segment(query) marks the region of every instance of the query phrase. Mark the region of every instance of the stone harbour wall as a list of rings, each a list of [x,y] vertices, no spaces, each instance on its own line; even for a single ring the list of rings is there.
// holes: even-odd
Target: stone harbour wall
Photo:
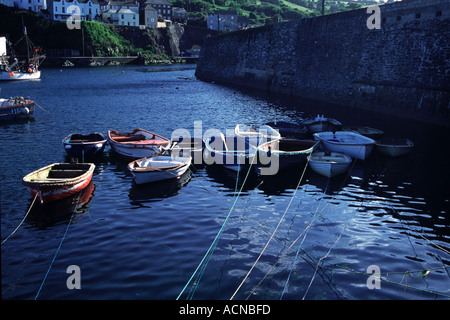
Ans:
[[[365,108],[450,126],[450,0],[405,0],[380,6],[380,28],[368,29],[367,22],[375,12],[364,9],[282,23],[224,34],[206,39],[201,50],[196,72],[198,78],[205,81],[213,81],[259,89],[359,108]]]

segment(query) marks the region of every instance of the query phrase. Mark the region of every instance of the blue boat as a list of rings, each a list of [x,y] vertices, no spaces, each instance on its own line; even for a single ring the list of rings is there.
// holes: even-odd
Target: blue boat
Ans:
[[[0,98],[0,121],[11,121],[31,118],[35,110],[35,102],[23,97],[17,97],[8,99]]]
[[[100,154],[104,149],[107,141],[104,135],[100,133],[91,133],[87,135],[76,133],[78,134],[71,134],[64,138],[62,141],[65,150],[69,156],[80,158],[88,157]]]

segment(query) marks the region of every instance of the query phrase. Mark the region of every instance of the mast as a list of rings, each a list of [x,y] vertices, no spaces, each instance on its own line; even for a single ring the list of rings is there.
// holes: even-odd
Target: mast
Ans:
[[[28,39],[26,26],[24,26],[25,45],[26,52],[27,56],[27,64],[28,64],[30,60],[29,47],[29,41]]]

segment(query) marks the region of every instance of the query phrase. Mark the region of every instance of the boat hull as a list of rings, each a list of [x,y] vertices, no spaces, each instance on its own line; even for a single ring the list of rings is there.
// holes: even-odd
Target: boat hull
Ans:
[[[35,111],[35,102],[28,100],[29,102],[10,105],[6,105],[0,106],[0,120],[8,121],[32,118]]]
[[[140,135],[144,135],[146,139],[137,141],[116,141],[117,137],[113,136],[118,133],[112,130],[108,131],[108,141],[113,151],[122,156],[131,159],[137,159],[149,157],[161,153],[165,148],[169,148],[171,141],[168,139],[157,135],[148,131],[140,129],[137,129],[132,132],[126,134],[130,139],[134,136]]]
[[[317,173],[329,178],[345,173],[348,169],[351,163],[352,159],[348,155],[340,153],[332,153],[328,155],[324,152],[315,152],[310,156],[309,163],[311,169]]]
[[[36,80],[40,79],[41,73],[42,72],[38,70],[38,71],[32,73],[24,72],[9,72],[1,71],[0,74],[0,80],[6,81],[25,80]]]
[[[335,131],[339,130],[342,128],[342,124],[338,121],[334,119],[330,118],[310,118],[312,119],[308,119],[304,120],[303,124],[307,127],[309,132],[313,134],[318,132]]]
[[[314,134],[315,138],[320,140],[322,148],[326,151],[344,153],[348,155],[353,158],[364,160],[372,153],[375,144],[374,140],[356,133],[343,131],[334,132],[324,132]]]
[[[145,161],[147,159],[141,159],[132,162],[127,166],[130,171],[136,184],[145,184],[163,181],[166,180],[176,179],[183,175],[188,169],[191,163],[191,157],[188,158],[184,157],[174,157],[167,155],[159,155],[155,158],[164,158],[173,159],[173,161],[167,163],[173,165],[166,168],[157,166],[156,168],[155,163],[151,163],[147,164],[155,167],[140,167],[136,168],[133,164],[141,161]]]
[[[255,163],[256,166],[257,149],[254,145],[250,144],[248,140],[233,136],[229,137],[222,137],[221,139],[214,137],[212,139],[208,139],[205,146],[204,155],[204,160],[206,164],[217,164],[222,166],[225,168],[238,172],[242,171]]]
[[[405,140],[398,141],[397,143],[381,142],[377,142],[376,145],[376,150],[381,153],[392,157],[398,157],[407,155],[411,153],[413,149],[414,145],[413,142],[408,139],[403,139]]]
[[[107,141],[103,134],[99,133],[95,133],[87,136],[83,135],[72,134],[63,139],[62,143],[66,152],[68,156],[80,158],[87,157],[91,157],[101,153],[104,149]]]
[[[308,140],[301,140],[292,138],[281,138],[278,144],[278,148],[274,149],[269,148],[267,144],[264,144],[258,147],[258,153],[260,158],[265,157],[272,160],[270,164],[272,165],[274,161],[277,161],[280,170],[288,168],[293,166],[297,166],[305,163],[308,157],[317,147],[319,143],[318,141]]]
[[[95,165],[90,163],[80,164],[85,167],[89,167],[82,175],[72,178],[48,178],[48,173],[53,167],[60,166],[70,166],[70,168],[76,168],[80,165],[62,164],[56,163],[37,170],[29,174],[23,178],[23,182],[29,192],[33,197],[37,196],[41,203],[43,204],[66,198],[79,192],[86,188],[89,184],[91,182]]]
[[[263,125],[259,126],[255,125],[250,125],[238,124],[235,128],[235,135],[240,138],[244,139],[254,146],[259,146],[266,143],[270,143],[271,148],[275,148],[281,136],[279,132],[271,127],[267,125]]]

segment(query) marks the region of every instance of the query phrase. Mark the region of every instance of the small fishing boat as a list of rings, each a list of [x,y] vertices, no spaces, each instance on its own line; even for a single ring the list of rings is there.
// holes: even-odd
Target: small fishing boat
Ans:
[[[411,140],[403,138],[385,138],[376,142],[376,147],[377,151],[389,156],[394,157],[402,156],[411,153],[414,146],[414,144]]]
[[[267,125],[278,131],[282,137],[287,138],[292,138],[299,139],[303,138],[308,131],[308,129],[304,124],[300,123],[295,123],[284,121],[272,121],[265,124]]]
[[[340,152],[348,155],[353,158],[364,160],[370,155],[373,149],[375,144],[375,140],[369,138],[354,132],[346,131],[339,131],[335,132],[322,132],[313,134],[315,138],[321,141],[321,145],[324,151]]]
[[[32,196],[37,196],[42,204],[65,198],[81,191],[91,182],[95,165],[91,163],[54,163],[39,169],[28,174],[23,178],[23,182]]]
[[[157,134],[141,129],[136,129],[131,132],[121,133],[111,130],[108,131],[108,141],[112,149],[121,156],[137,159],[142,158],[149,157],[163,152],[170,147],[171,141],[168,139]]]
[[[64,138],[62,141],[65,150],[68,155],[73,157],[82,158],[92,156],[99,154],[104,150],[107,141],[102,133],[91,133],[86,135],[84,134],[71,134]]]
[[[381,137],[384,133],[383,131],[375,128],[373,128],[366,126],[345,126],[341,129],[344,131],[348,131],[355,132],[375,140]]]
[[[135,160],[128,164],[128,168],[133,176],[134,180],[136,184],[143,184],[178,178],[186,172],[191,163],[191,156],[184,157],[180,157],[164,154],[159,154],[151,157]]]
[[[304,140],[288,138],[283,138],[279,140],[278,149],[271,149],[268,147],[268,143],[262,145],[258,147],[259,157],[260,161],[265,157],[269,158],[273,161],[278,161],[279,168],[282,169],[295,165],[300,165],[306,162],[307,157],[318,147],[319,141],[309,140]],[[270,157],[276,157],[276,159]]]
[[[281,137],[279,132],[273,128],[267,125],[243,124],[237,124],[235,128],[235,136],[248,140],[251,145],[258,146],[262,144],[269,142],[272,148],[275,148],[278,141]]]
[[[0,98],[0,120],[7,121],[25,119],[30,118],[33,116],[35,109],[35,102],[23,97],[16,97],[7,99],[4,98]]]
[[[238,172],[251,165],[256,165],[257,148],[247,140],[236,136],[225,136],[221,134],[218,136],[213,136],[205,141],[204,160],[206,164],[217,164],[234,171]]]
[[[0,80],[6,80],[10,81],[15,80],[36,80],[40,79],[41,73],[39,66],[45,58],[45,54],[42,53],[42,48],[35,46],[28,37],[26,26],[22,29],[24,34],[14,46],[10,46],[5,37],[0,37]],[[24,41],[23,45],[18,44]]]
[[[325,115],[317,115],[316,117],[312,117],[304,119],[302,122],[308,129],[310,133],[314,134],[315,133],[329,131],[336,131],[341,130],[342,126],[341,122],[337,120],[332,118],[327,118],[323,116]]]
[[[343,153],[334,152],[330,152],[314,151],[310,156],[309,160],[309,164],[312,170],[326,177],[330,178],[341,174],[347,171],[352,161],[352,159],[347,155]]]

